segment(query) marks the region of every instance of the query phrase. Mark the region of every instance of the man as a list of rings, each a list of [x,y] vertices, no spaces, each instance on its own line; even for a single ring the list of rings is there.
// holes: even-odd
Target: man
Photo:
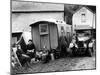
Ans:
[[[71,42],[69,46],[70,51],[69,49],[71,56],[73,54],[74,56],[78,48],[77,43],[76,45],[77,39],[74,37],[73,37]]]
[[[68,42],[66,36],[64,35],[64,31],[62,31],[61,34],[61,36],[59,40],[60,40],[59,45],[60,43],[61,55],[63,57],[67,56],[67,52]]]
[[[35,56],[36,49],[33,43],[32,44],[32,40],[29,40],[28,43],[27,47],[26,45],[27,49],[27,53],[26,54],[30,56],[32,58],[36,57]]]
[[[26,62],[28,67],[29,65],[30,60],[31,61],[30,57],[23,52],[19,44],[17,47],[16,55],[17,53],[18,58],[21,63],[22,67],[23,65],[24,67]]]

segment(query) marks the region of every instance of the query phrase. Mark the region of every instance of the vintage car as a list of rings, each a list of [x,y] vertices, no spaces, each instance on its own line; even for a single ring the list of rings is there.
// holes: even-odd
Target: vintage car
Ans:
[[[76,35],[72,36],[75,38],[72,38],[72,42],[70,43],[69,48],[71,50],[71,54],[74,55],[82,54],[80,55],[85,54],[89,56],[92,56],[94,51],[95,41],[92,37],[90,33],[86,31],[81,31],[83,32],[76,32]]]

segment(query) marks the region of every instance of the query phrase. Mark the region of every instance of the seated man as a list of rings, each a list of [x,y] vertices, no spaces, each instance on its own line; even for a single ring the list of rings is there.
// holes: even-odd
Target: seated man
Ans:
[[[29,63],[31,60],[29,56],[25,54],[24,53],[21,48],[19,44],[17,47],[18,48],[16,52],[17,55],[19,60],[20,61],[22,66],[26,65],[25,64],[26,62],[29,67]]]
[[[72,38],[72,40],[69,46],[69,52],[72,56],[73,53],[75,56],[76,50],[77,52],[78,47],[76,43],[76,38]]]
[[[32,58],[36,57],[35,56],[35,49],[36,51],[34,44],[33,45],[32,40],[27,41],[29,42],[27,46],[26,45],[27,49],[27,53],[26,54],[30,56]]]

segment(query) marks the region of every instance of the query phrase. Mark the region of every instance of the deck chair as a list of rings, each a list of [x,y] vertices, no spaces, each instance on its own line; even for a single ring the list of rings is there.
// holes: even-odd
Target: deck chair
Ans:
[[[22,67],[21,63],[18,58],[17,53],[16,55],[17,48],[13,48],[12,51],[13,49],[14,55],[19,65]]]

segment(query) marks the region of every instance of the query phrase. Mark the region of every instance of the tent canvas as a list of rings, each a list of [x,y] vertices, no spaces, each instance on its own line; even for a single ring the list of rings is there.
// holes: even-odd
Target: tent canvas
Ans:
[[[31,32],[23,32],[18,42],[17,43],[18,45],[19,43],[21,47],[24,52],[26,52],[26,45],[27,45],[29,40],[31,39],[32,41]]]

